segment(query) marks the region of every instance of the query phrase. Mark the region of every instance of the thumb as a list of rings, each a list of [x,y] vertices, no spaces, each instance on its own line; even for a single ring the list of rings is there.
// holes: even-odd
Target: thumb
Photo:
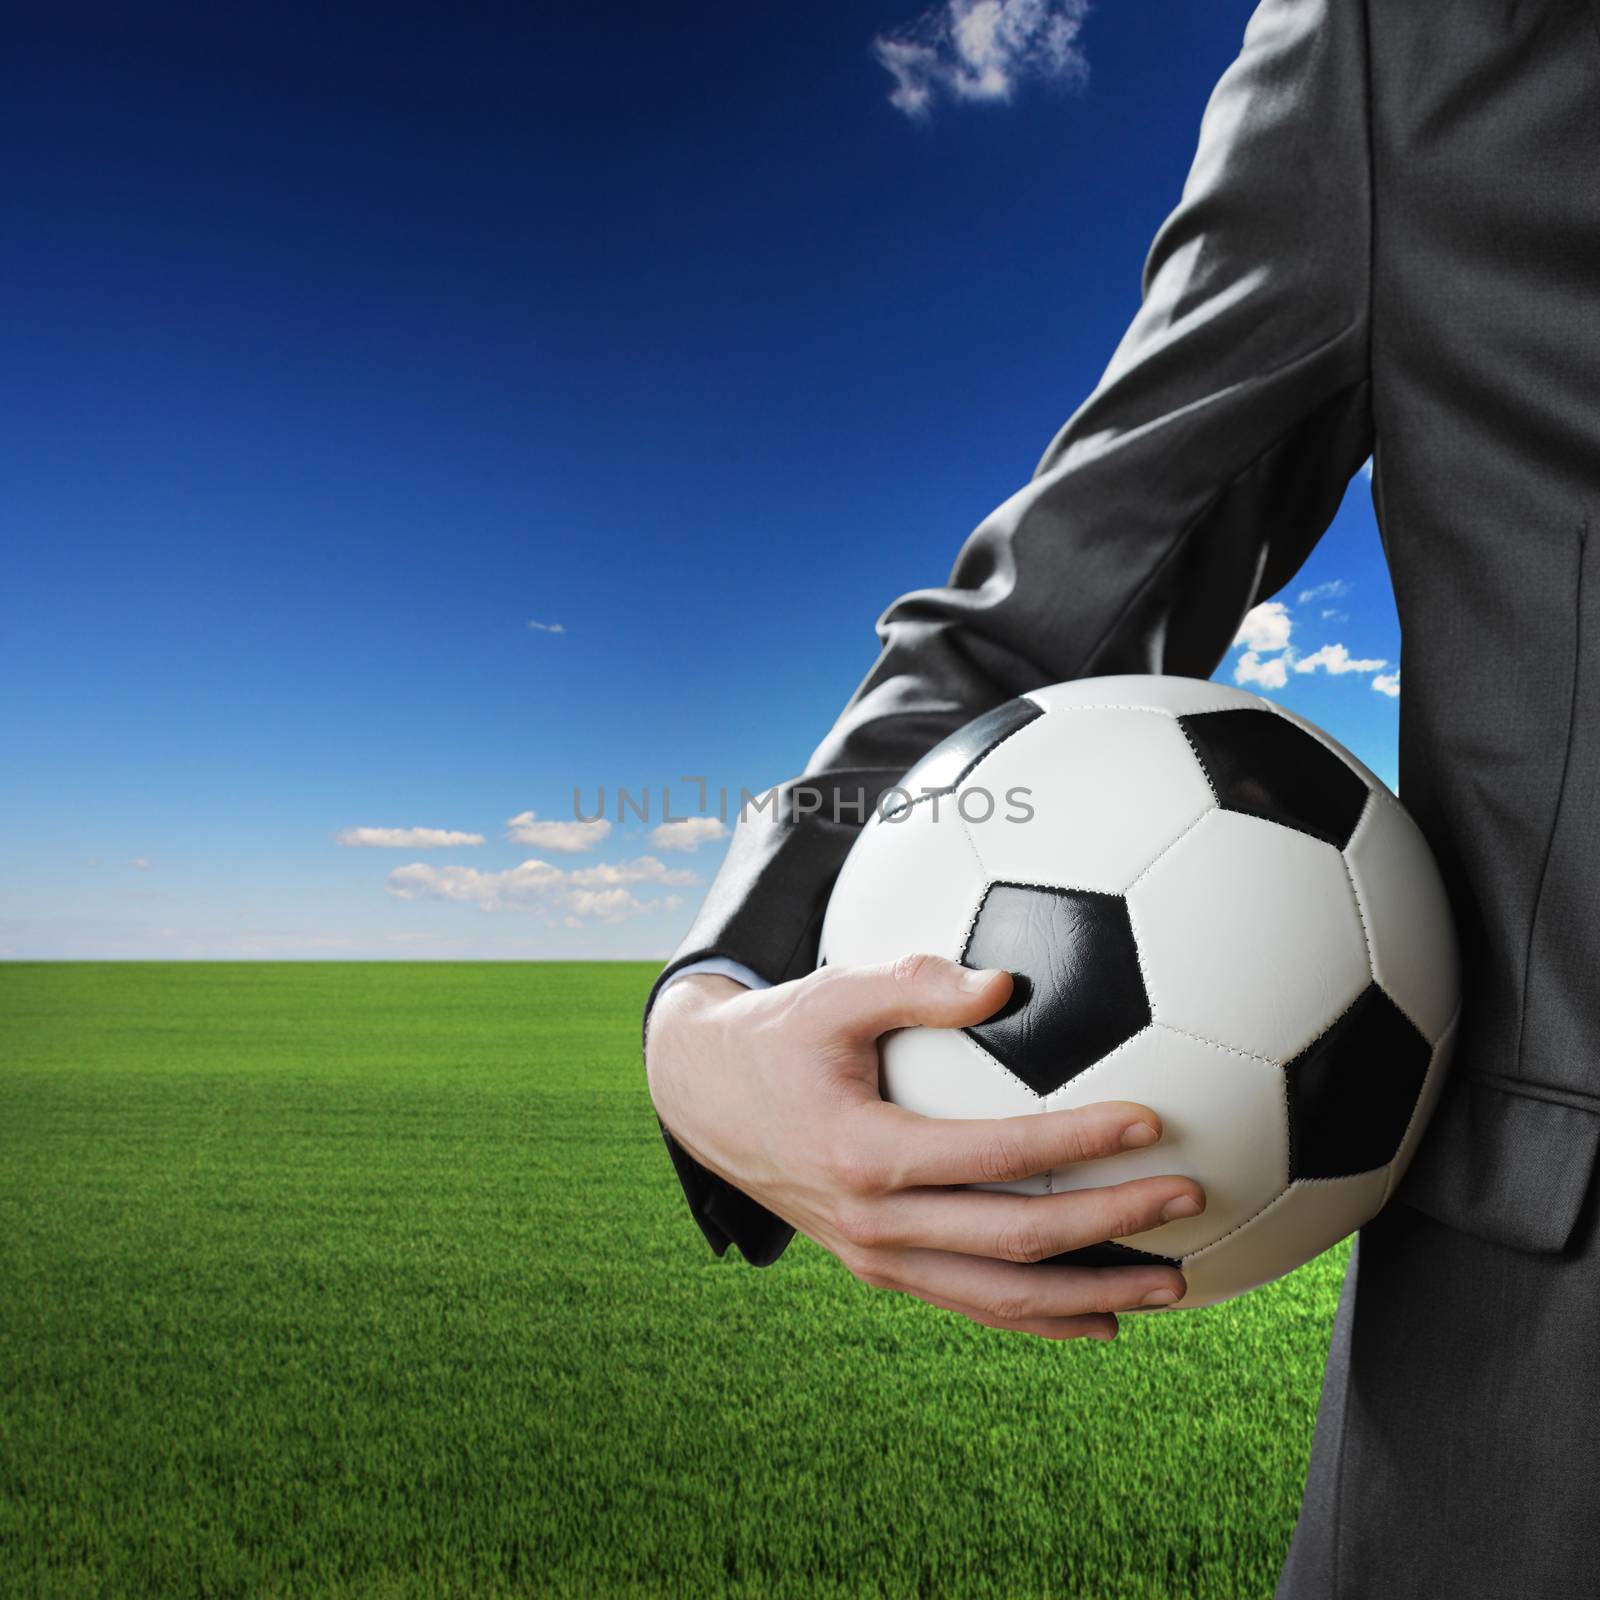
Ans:
[[[1001,969],[971,969],[943,957],[914,953],[887,964],[839,968],[829,984],[832,1015],[829,1020],[837,1036],[855,1041],[871,1041],[887,1031],[914,1025],[954,1028],[980,1023],[1002,1006],[1012,993],[1012,975]]]

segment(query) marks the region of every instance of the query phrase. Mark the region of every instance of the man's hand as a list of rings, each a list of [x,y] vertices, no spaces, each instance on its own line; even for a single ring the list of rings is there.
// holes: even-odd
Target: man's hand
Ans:
[[[1186,1287],[1179,1271],[1157,1266],[1081,1267],[1033,1265],[1056,1253],[1139,1232],[1204,1209],[1204,1192],[1191,1178],[1165,1175],[1053,1195],[1024,1196],[948,1186],[1008,1181],[1154,1143],[1161,1137],[1161,1121],[1150,1107],[1124,1101],[990,1120],[929,1119],[881,1099],[877,1038],[898,1027],[968,1027],[990,1016],[1011,994],[1009,973],[973,970],[935,956],[912,956],[886,966],[823,969],[800,979],[753,992],[725,977],[696,973],[663,991],[649,1018],[646,1061],[652,1099],[664,1124],[696,1159],[823,1246],[866,1283],[911,1294],[989,1326],[1055,1338],[1115,1336],[1116,1310],[1172,1302]]]

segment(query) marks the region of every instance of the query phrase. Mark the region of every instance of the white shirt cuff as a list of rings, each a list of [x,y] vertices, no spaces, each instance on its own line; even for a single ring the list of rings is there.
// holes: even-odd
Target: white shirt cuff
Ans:
[[[725,957],[708,957],[687,964],[670,975],[662,984],[658,996],[679,979],[697,973],[708,973],[728,977],[750,989],[761,989],[772,986],[767,981],[743,964]]]

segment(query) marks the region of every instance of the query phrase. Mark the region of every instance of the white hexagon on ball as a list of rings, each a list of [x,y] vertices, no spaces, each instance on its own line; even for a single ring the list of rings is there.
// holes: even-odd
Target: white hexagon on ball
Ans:
[[[1168,1026],[1272,1061],[1287,1061],[1324,1030],[1372,980],[1372,970],[1358,906],[1339,850],[1289,827],[1233,811],[1213,810],[1173,844],[1132,887],[1127,896],[1155,1018]]]

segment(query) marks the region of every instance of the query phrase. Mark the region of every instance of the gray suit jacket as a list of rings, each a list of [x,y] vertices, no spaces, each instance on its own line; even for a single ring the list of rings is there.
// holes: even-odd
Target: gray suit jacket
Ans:
[[[1207,108],[1187,184],[1147,254],[1142,303],[1097,386],[1049,444],[1030,481],[987,516],[962,546],[947,585],[904,594],[879,619],[882,652],[770,822],[741,826],[691,931],[666,971],[708,953],[733,957],[776,983],[812,969],[821,914],[857,824],[784,804],[796,785],[877,794],[951,730],[998,702],[1051,681],[1127,671],[1211,675],[1247,610],[1290,580],[1328,524],[1353,473],[1373,454],[1375,503],[1403,630],[1399,790],[1440,860],[1462,936],[1467,994],[1453,1078],[1398,1198],[1447,1224],[1527,1251],[1559,1251],[1572,1228],[1600,1139],[1600,558],[1585,559],[1590,522],[1600,516],[1600,0],[1459,0],[1446,8],[1393,0],[1263,0]],[[791,1229],[697,1163],[666,1135],[693,1211],[719,1254],[731,1239],[758,1265],[776,1259]]]

